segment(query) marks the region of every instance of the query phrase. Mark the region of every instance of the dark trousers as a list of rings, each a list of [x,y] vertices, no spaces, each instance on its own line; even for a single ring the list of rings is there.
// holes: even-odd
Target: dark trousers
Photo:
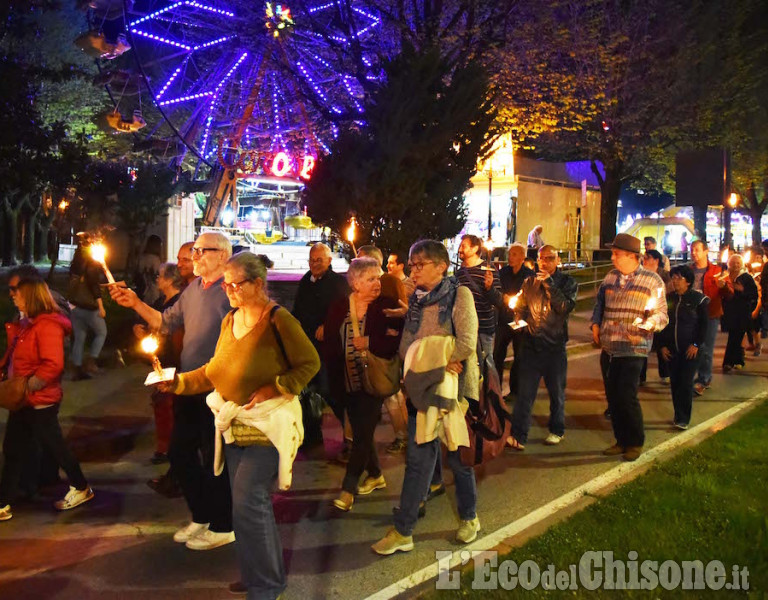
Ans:
[[[274,483],[278,476],[279,454],[274,446],[258,446],[241,447],[234,444],[226,444],[225,450],[229,479],[232,485],[233,517],[237,553],[241,574],[241,580],[247,588],[247,599],[276,599],[286,587],[286,577],[280,536],[273,510],[271,495]]]
[[[746,332],[743,326],[734,326],[729,326],[728,335],[723,361],[723,366],[730,366],[739,365],[744,366],[745,362],[744,357],[744,350],[742,346],[742,341]]]
[[[670,377],[670,371],[668,362],[663,359],[660,348],[656,348],[655,352],[657,356],[658,366],[658,373],[660,378]],[[648,358],[644,359],[643,367],[641,371],[640,380],[641,383],[645,382],[647,377],[647,359]]]
[[[170,393],[154,392],[152,395],[152,404],[154,413],[156,429],[156,452],[164,454],[168,453],[173,427],[173,407],[175,395]]]
[[[383,399],[374,398],[362,392],[349,393],[346,399],[347,410],[353,434],[353,438],[349,461],[342,484],[342,490],[356,495],[360,477],[365,470],[368,476],[375,478],[381,476],[381,471],[374,441],[374,435],[376,427],[380,419]]]
[[[609,408],[611,412],[611,421],[617,444],[624,448],[644,445],[644,431],[642,410],[637,396],[639,383],[644,357],[614,357],[606,354],[608,361],[606,379],[606,392]]]
[[[505,324],[497,329],[493,357],[501,383],[503,384],[503,373],[508,347],[511,341],[513,348],[513,353],[514,357],[510,368],[509,381],[510,394],[517,394],[519,377],[520,365],[519,358],[521,353],[521,349],[523,337],[523,332],[519,331],[514,331]]]
[[[564,409],[567,368],[567,359],[565,346],[557,347],[537,348],[529,343],[524,343],[520,359],[520,375],[518,393],[514,407],[512,419],[512,433],[515,439],[524,444],[526,443],[530,426],[532,408],[535,401],[540,381],[543,377],[550,399],[549,432],[562,437],[564,433]]]
[[[691,359],[687,359],[684,353],[673,354],[669,363],[671,388],[674,411],[674,420],[675,424],[684,425],[688,425],[690,421],[692,409],[694,381],[698,366],[698,358]]]
[[[86,489],[88,485],[77,459],[65,443],[58,419],[59,404],[47,408],[37,410],[28,406],[9,414],[3,443],[4,463],[0,483],[0,506],[5,506],[16,499],[23,471],[31,452],[38,452],[38,444],[45,448],[65,472],[71,485],[80,490]]]
[[[178,481],[192,515],[192,520],[197,523],[210,523],[210,529],[215,532],[228,532],[232,530],[232,505],[229,478],[226,470],[217,478],[213,473],[214,445],[214,417],[205,402],[205,395],[193,395],[191,396],[178,396],[174,404],[174,423],[169,452],[169,458],[174,475]]]

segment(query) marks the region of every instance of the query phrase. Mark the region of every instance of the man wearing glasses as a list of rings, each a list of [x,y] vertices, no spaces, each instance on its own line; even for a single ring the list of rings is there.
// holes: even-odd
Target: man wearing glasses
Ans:
[[[521,288],[522,292],[515,309],[516,318],[525,320],[527,324],[521,346],[518,392],[512,416],[512,436],[506,440],[508,445],[517,450],[523,450],[528,437],[532,409],[540,382],[543,377],[550,398],[549,434],[543,442],[548,445],[559,444],[564,434],[564,407],[567,366],[566,345],[568,338],[568,318],[576,303],[577,285],[574,279],[558,269],[559,260],[556,249],[550,245],[543,245],[538,252],[538,274],[527,277]]]
[[[207,550],[233,542],[231,498],[227,469],[218,477],[213,476],[214,430],[213,416],[205,402],[205,394],[193,396],[185,396],[174,402],[174,425],[170,443],[169,458],[173,472],[179,483],[192,515],[191,523],[175,533],[173,540],[195,550]],[[109,286],[111,297],[122,306],[134,309],[153,331],[171,332],[183,326],[184,331],[180,361],[180,371],[188,372],[206,364],[213,356],[221,328],[221,322],[230,309],[229,301],[222,286],[224,266],[232,253],[231,244],[224,235],[217,233],[202,233],[191,248],[193,271],[197,277],[184,290],[176,303],[161,313],[139,300],[135,292],[129,288]]]
[[[330,248],[322,243],[316,243],[309,251],[309,269],[301,279],[294,302],[292,313],[300,323],[306,335],[312,342],[319,354],[323,336],[323,327],[328,309],[332,302],[349,294],[349,288],[345,277],[333,271],[331,265],[332,257]],[[322,419],[322,401],[318,402],[318,395],[327,402],[343,425],[344,421],[344,409],[329,397],[329,388],[325,364],[320,369],[301,396],[305,436],[302,449],[323,448]]]

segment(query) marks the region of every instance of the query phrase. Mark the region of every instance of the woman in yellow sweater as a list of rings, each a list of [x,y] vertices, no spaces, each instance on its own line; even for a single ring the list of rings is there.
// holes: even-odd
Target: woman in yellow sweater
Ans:
[[[262,260],[249,252],[242,252],[230,258],[225,268],[223,286],[234,309],[223,319],[221,332],[214,355],[208,363],[196,370],[180,374],[172,389],[174,393],[182,395],[202,393],[215,388],[224,399],[250,409],[256,404],[283,394],[298,395],[320,368],[320,362],[317,353],[296,319],[269,299],[266,289],[266,268]],[[265,437],[262,443],[245,447],[227,443],[225,450],[232,492],[233,522],[243,585],[247,588],[248,598],[277,598],[286,587],[286,580],[280,538],[271,503],[271,490],[278,473],[278,451]],[[275,328],[280,339],[274,335]]]

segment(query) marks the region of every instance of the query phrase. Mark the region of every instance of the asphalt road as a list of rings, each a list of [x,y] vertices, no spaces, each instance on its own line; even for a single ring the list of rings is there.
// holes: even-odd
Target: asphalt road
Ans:
[[[0,598],[83,600],[110,598],[204,599],[229,597],[226,584],[239,579],[233,546],[197,553],[173,542],[170,535],[189,518],[183,499],[169,500],[156,495],[144,483],[165,469],[148,464],[153,450],[152,413],[147,392],[141,384],[149,367],[137,363],[124,369],[109,370],[90,382],[66,382],[61,422],[97,495],[92,502],[64,514],[53,511],[50,504],[66,489],[14,507],[14,519],[0,524]],[[453,541],[457,520],[453,488],[428,504],[427,516],[416,525],[414,551],[381,558],[369,549],[391,523],[391,509],[398,503],[403,474],[403,458],[383,452],[393,435],[385,419],[375,432],[388,488],[358,499],[350,513],[342,514],[331,506],[344,473],[343,467],[322,457],[304,458],[295,466],[292,491],[274,495],[274,505],[281,532],[290,579],[285,599],[361,599],[434,562],[436,550],[457,549]],[[586,315],[576,315],[572,324],[576,353],[570,357],[566,409],[566,435],[560,446],[548,447],[541,443],[547,433],[548,401],[542,388],[534,410],[534,422],[526,452],[504,455],[477,471],[479,493],[478,512],[485,535],[543,505],[615,466],[620,460],[601,456],[601,450],[613,443],[610,423],[603,418],[605,404],[596,351],[586,348]],[[751,357],[744,372],[716,376],[705,396],[695,399],[693,424],[699,423],[765,390],[768,359]],[[660,382],[652,358],[648,384],[641,390],[648,449],[676,435],[670,427],[672,408],[669,387]],[[341,432],[327,413],[325,454],[332,458],[340,448]],[[714,364],[719,364],[725,339],[721,334]]]

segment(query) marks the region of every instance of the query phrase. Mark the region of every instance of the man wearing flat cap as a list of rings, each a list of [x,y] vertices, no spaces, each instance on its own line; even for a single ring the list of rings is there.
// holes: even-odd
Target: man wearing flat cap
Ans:
[[[662,330],[668,323],[667,307],[664,282],[657,274],[642,268],[640,261],[641,241],[631,235],[619,233],[611,244],[613,269],[606,276],[599,289],[591,322],[593,342],[604,350],[601,358],[605,372],[605,387],[616,443],[603,452],[608,456],[622,454],[625,460],[634,461],[641,455],[644,442],[644,431],[642,411],[637,396],[641,369],[651,347],[654,332]]]

